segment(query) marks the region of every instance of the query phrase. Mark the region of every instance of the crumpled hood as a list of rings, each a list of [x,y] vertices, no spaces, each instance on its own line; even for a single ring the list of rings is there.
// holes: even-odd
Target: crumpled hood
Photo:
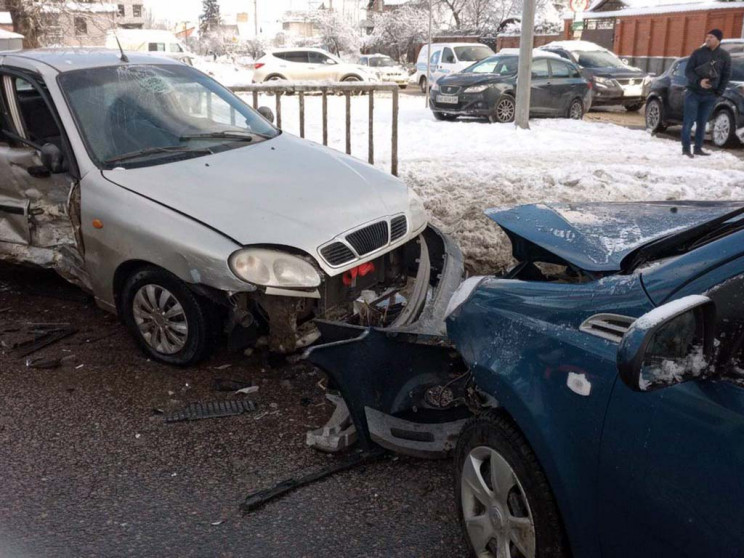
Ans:
[[[549,204],[522,205],[511,209],[492,209],[485,211],[486,215],[500,225],[512,242],[514,257],[521,261],[536,258],[539,262],[546,254],[554,256],[553,263],[563,261],[589,272],[616,272],[620,270],[623,258],[638,248],[660,238],[710,221],[742,207],[742,202],[679,202],[668,202]]]
[[[395,177],[345,155],[311,142],[283,133],[276,138],[212,155],[143,168],[103,171],[104,177],[116,184],[145,196],[208,225],[243,245],[268,244],[291,246],[317,257],[317,247],[343,232],[367,222],[408,210],[408,194],[406,185]]]

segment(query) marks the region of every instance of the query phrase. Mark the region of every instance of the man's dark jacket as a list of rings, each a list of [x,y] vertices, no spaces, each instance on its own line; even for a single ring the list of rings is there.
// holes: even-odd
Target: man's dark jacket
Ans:
[[[695,50],[688,60],[685,72],[688,82],[688,89],[699,94],[721,96],[729,82],[731,74],[731,59],[730,54],[719,46],[716,50],[711,50],[706,45]],[[700,86],[701,79],[709,78],[712,86],[709,90]]]

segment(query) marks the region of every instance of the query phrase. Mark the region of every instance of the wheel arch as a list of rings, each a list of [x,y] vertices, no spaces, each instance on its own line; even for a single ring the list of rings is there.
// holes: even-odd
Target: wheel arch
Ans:
[[[340,81],[344,81],[348,79],[353,78],[360,81],[364,81],[364,79],[358,74],[351,72],[346,74],[345,74],[341,77]]]
[[[273,80],[271,79],[287,80],[287,78],[283,75],[279,73],[271,73],[265,78],[264,78],[263,82],[267,82]]]
[[[127,279],[140,270],[149,267],[153,267],[167,271],[162,267],[145,260],[133,259],[121,263],[114,272],[112,285],[115,308],[118,315],[121,315],[121,294]]]

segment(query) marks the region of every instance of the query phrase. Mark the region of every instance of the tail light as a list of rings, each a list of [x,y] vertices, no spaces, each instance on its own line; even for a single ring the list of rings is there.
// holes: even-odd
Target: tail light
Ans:
[[[588,80],[588,89],[591,90],[594,88],[594,84],[593,80]]]
[[[257,70],[265,66],[265,63],[258,62],[254,64],[254,70]]]

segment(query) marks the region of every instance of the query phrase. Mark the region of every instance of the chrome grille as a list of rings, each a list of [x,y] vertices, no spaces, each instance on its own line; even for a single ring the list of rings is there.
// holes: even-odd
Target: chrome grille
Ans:
[[[454,86],[443,86],[439,89],[443,94],[447,94],[449,95],[458,93],[460,89],[460,87]]]
[[[356,257],[353,253],[347,246],[340,242],[335,242],[321,249],[321,253],[328,263],[334,266],[337,266],[350,261]]]
[[[397,217],[396,217],[391,220],[391,241],[397,240],[405,235],[407,231],[407,221],[406,216],[402,215]]]
[[[381,221],[356,231],[346,236],[346,240],[356,251],[360,257],[371,252],[388,244],[389,240],[389,233],[387,221]]]

